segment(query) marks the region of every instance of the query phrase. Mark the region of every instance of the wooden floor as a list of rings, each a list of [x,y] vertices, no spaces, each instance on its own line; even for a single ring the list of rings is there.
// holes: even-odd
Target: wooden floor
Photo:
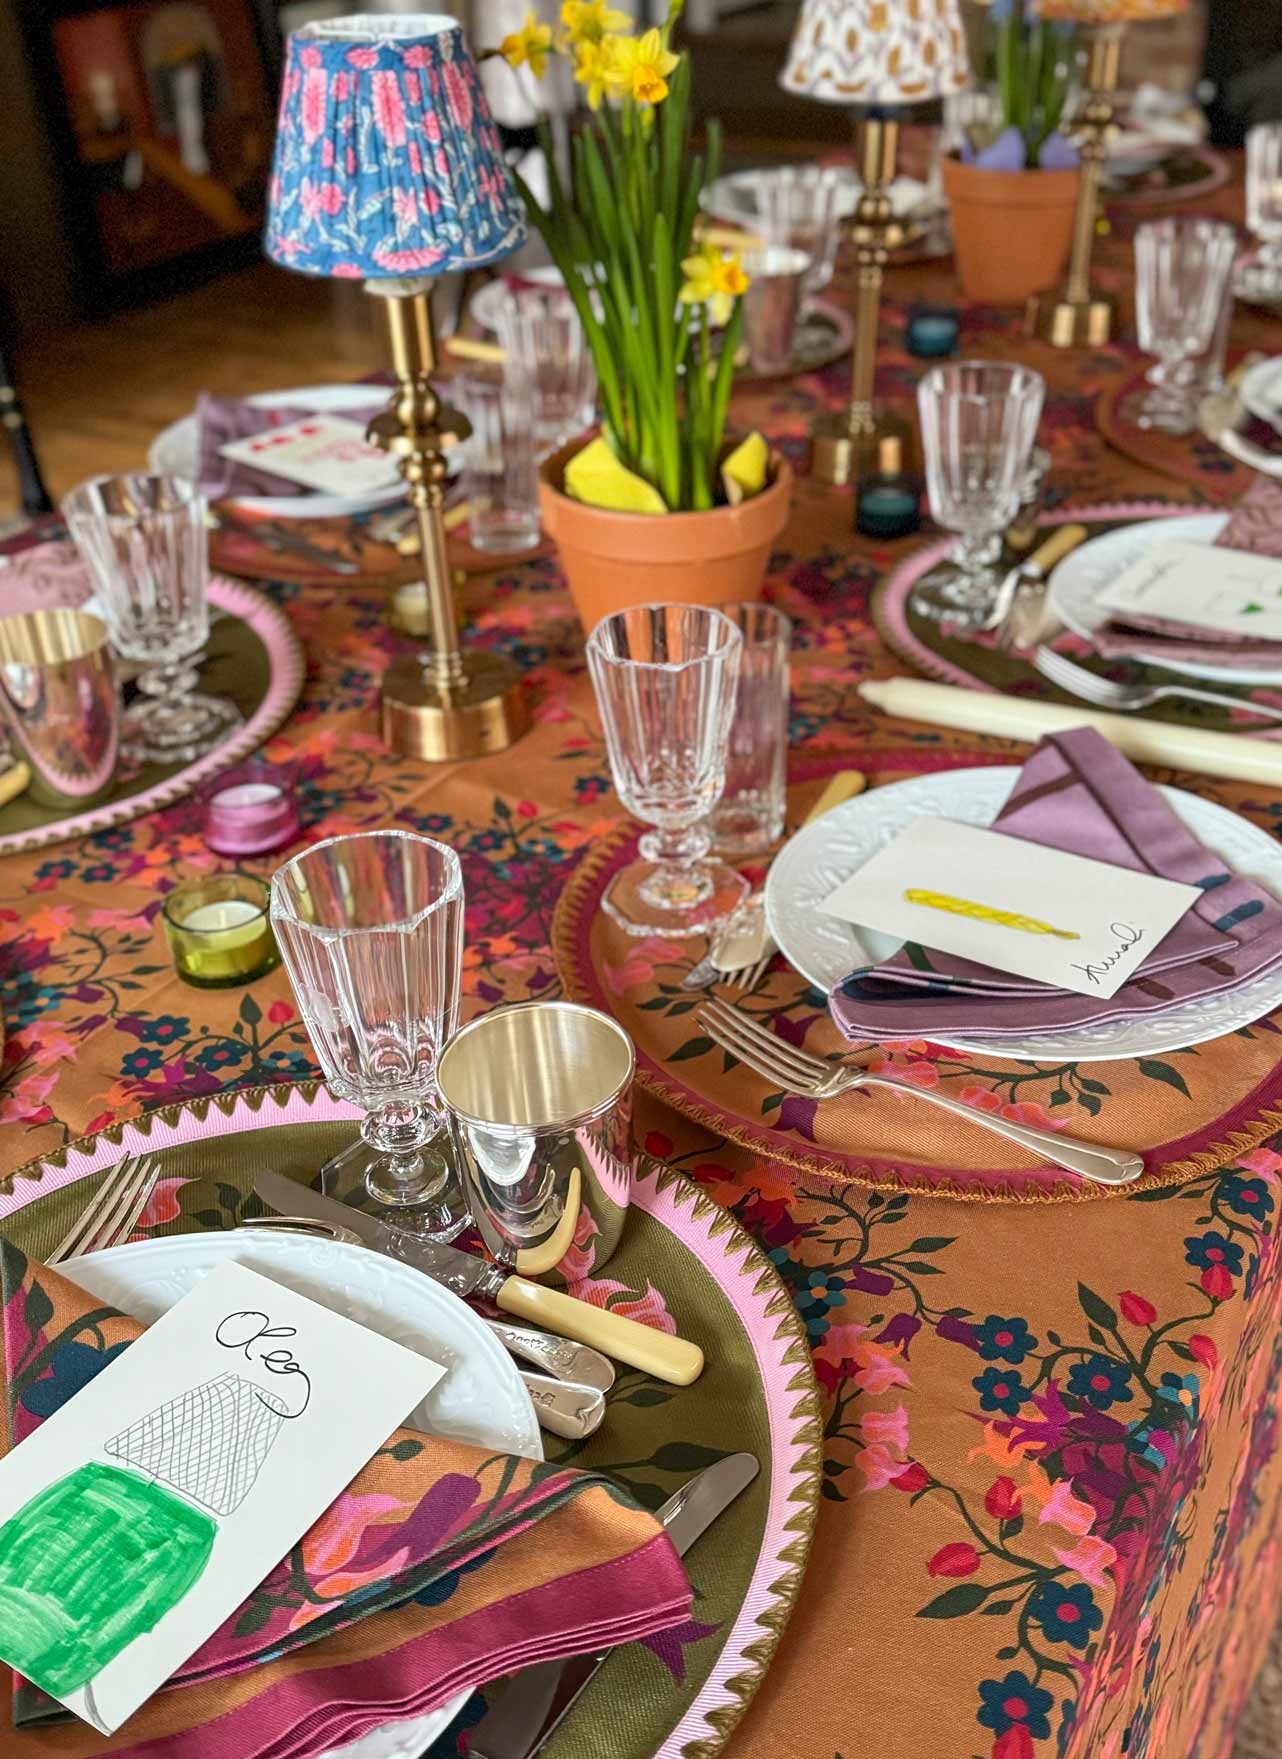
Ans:
[[[147,446],[159,429],[190,410],[200,389],[239,395],[336,379],[356,379],[387,364],[385,342],[374,306],[357,285],[309,280],[263,263],[160,305],[29,341],[11,362],[50,492],[56,498],[87,475],[145,466]],[[0,520],[18,509],[18,490],[7,447],[0,445]]]

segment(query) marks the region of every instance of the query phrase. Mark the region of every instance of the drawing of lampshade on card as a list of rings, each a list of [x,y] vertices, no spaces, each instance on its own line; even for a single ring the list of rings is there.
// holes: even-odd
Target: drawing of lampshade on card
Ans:
[[[91,1459],[40,1492],[0,1528],[0,1648],[20,1672],[99,1728],[90,1682],[99,1671],[182,1600],[207,1567],[221,1518],[233,1513],[247,1495],[287,1419],[300,1415],[279,1394],[227,1372],[147,1413],[103,1445],[120,1466]]]

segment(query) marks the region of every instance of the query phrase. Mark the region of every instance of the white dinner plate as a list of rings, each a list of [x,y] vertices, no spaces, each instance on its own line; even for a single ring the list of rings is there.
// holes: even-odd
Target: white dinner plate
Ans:
[[[1099,604],[1099,598],[1124,570],[1157,544],[1174,541],[1212,545],[1227,524],[1229,515],[1223,512],[1154,518],[1123,527],[1086,542],[1064,559],[1052,574],[1049,595],[1050,610],[1068,628],[1090,642],[1109,616]],[[1238,685],[1282,685],[1282,667],[1256,667],[1184,661],[1176,667],[1158,648],[1139,656],[1143,661],[1193,678]]]
[[[705,188],[700,197],[700,206],[714,219],[751,230],[761,223],[762,214],[759,192],[762,170],[750,169],[724,175]],[[900,175],[886,189],[894,217],[902,220],[911,215],[924,215],[933,209],[929,185],[919,179]],[[837,166],[834,170],[837,187],[835,206],[838,219],[847,219],[854,213],[863,185],[852,169]]]
[[[541,1436],[531,1402],[508,1351],[464,1302],[411,1267],[362,1247],[270,1232],[232,1231],[164,1237],[90,1254],[58,1266],[61,1275],[143,1323],[154,1322],[217,1265],[232,1259],[400,1344],[447,1366],[447,1373],[405,1421],[411,1428],[542,1460]],[[407,1759],[422,1754],[459,1712],[471,1693],[466,1691],[428,1715],[384,1725],[319,1759]]]
[[[506,281],[501,277],[485,282],[469,300],[468,313],[481,328],[494,333],[499,329],[499,313],[508,290]],[[551,289],[564,286],[564,279],[554,264],[541,264],[520,270],[520,281]]]
[[[858,967],[888,960],[902,943],[891,936],[855,927],[823,911],[823,900],[912,821],[925,815],[983,827],[991,826],[1020,772],[1014,765],[933,774],[882,787],[850,800],[797,833],[774,860],[765,886],[768,928],[786,957],[808,981],[828,994]],[[1008,1059],[1098,1061],[1147,1056],[1192,1046],[1252,1024],[1282,1004],[1281,968],[1229,991],[1138,1017],[1026,1035],[988,1039],[980,1032],[929,1038],[965,1052]],[[1162,786],[1159,791],[1189,830],[1233,871],[1282,897],[1282,849],[1269,834],[1226,808],[1182,790]]]
[[[1282,428],[1282,357],[1273,356],[1257,362],[1244,373],[1236,387],[1242,403],[1254,415],[1275,427]]]
[[[374,494],[349,497],[301,491],[293,495],[235,497],[232,504],[246,512],[272,518],[313,518],[348,517],[398,503],[405,495],[404,485],[399,481]],[[328,384],[252,395],[245,400],[258,408],[296,408],[312,413],[344,414],[367,410],[386,399],[387,389],[376,385]],[[162,430],[152,442],[147,456],[150,470],[195,479],[198,459],[196,418],[193,412]],[[462,456],[456,447],[447,456],[451,476],[461,468]]]

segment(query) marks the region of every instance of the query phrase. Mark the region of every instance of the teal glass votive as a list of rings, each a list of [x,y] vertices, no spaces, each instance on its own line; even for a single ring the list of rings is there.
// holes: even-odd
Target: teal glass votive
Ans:
[[[916,302],[909,309],[905,331],[907,351],[916,358],[931,359],[944,358],[954,354],[958,345],[960,326],[960,316],[957,308]]]
[[[269,918],[270,891],[267,883],[253,875],[227,873],[194,879],[167,896],[162,910],[164,925],[178,978],[194,987],[217,989],[245,985],[275,968],[281,961]]]
[[[911,535],[920,528],[920,486],[916,478],[904,472],[870,474],[860,478],[855,489],[855,528],[861,534],[881,540],[892,540]]]

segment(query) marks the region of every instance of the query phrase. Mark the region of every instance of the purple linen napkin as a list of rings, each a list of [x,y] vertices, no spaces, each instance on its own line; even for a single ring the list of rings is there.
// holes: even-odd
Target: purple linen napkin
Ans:
[[[210,502],[249,495],[290,496],[314,492],[298,483],[255,466],[229,460],[220,454],[220,447],[302,419],[314,411],[286,406],[263,408],[246,400],[200,393],[195,412],[197,431],[197,475],[200,486]],[[385,406],[375,395],[369,407],[332,412],[363,426]]]
[[[1209,630],[1180,621],[1158,617],[1133,616],[1105,623],[1092,634],[1092,645],[1102,658],[1121,659],[1151,656],[1177,668],[1181,663],[1257,666],[1282,665],[1282,642],[1244,639],[1239,635]],[[1282,480],[1262,476],[1240,501],[1214,546],[1282,558]]]
[[[1024,766],[993,828],[1012,840],[1011,862],[1018,864],[1020,839],[1199,887],[1204,894],[1114,997],[1097,999],[1006,974],[910,943],[884,965],[857,969],[829,998],[833,1019],[848,1039],[870,1041],[980,1032],[994,1038],[1142,1015],[1238,986],[1282,961],[1282,904],[1261,888],[1232,874],[1190,834],[1160,795],[1094,728],[1080,728],[1044,739]]]

